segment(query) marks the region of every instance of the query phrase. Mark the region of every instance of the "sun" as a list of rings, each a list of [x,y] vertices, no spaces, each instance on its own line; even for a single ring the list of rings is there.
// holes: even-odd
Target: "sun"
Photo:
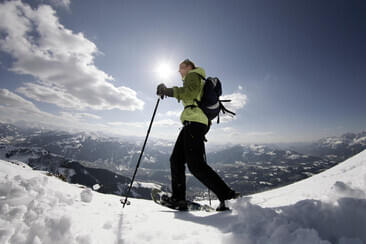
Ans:
[[[165,61],[166,62],[160,62],[156,67],[155,71],[159,79],[161,79],[161,81],[168,81],[169,77],[170,79],[173,73],[173,69],[171,64]]]

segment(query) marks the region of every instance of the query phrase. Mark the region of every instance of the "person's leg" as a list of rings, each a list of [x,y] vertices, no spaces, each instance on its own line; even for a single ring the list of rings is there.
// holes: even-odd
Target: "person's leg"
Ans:
[[[229,195],[232,191],[214,170],[207,164],[205,154],[204,136],[207,131],[207,127],[203,124],[197,123],[192,123],[187,126],[184,135],[184,141],[185,155],[188,167],[191,173],[207,187],[216,194],[219,199],[223,200],[227,199]]]
[[[174,147],[172,154],[170,158],[171,175],[172,191],[172,197],[176,199],[177,200],[185,200],[186,185],[185,172],[185,166],[184,143],[184,127],[183,127],[180,132]]]

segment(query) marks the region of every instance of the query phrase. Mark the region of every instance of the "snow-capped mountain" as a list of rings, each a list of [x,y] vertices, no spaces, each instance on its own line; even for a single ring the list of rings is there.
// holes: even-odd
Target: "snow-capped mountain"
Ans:
[[[109,170],[108,175],[118,175],[113,186],[105,181],[100,191],[112,193],[121,192],[125,187],[124,179],[119,179],[119,176],[132,176],[141,148],[141,143],[137,139],[133,139],[104,137],[99,135],[87,133],[78,133],[74,134],[65,132],[26,128],[26,129],[7,124],[0,124],[0,158],[27,162],[37,169],[49,170],[53,174],[60,175],[71,182],[78,183],[88,182],[87,186],[94,184],[102,184],[103,178],[82,174],[83,170],[75,170],[83,168],[93,172],[97,168]],[[301,153],[291,149],[281,148],[271,145],[251,144],[247,145],[234,145],[217,151],[213,151],[207,154],[208,162],[231,187],[245,194],[249,194],[282,186],[308,177],[334,166],[345,155],[331,156],[325,153],[324,157]],[[170,186],[169,156],[173,148],[173,143],[151,138],[146,148],[137,177],[139,181],[157,183],[161,185]],[[194,196],[207,194],[207,189],[195,178],[187,174],[187,184],[188,194]],[[347,136],[349,145],[365,148],[362,134],[355,136]],[[149,198],[149,192],[143,189],[139,196]],[[76,167],[72,170],[66,170],[63,165],[59,170],[60,162],[67,164],[69,168]],[[335,142],[330,145],[341,145]],[[351,156],[354,154],[345,154]]]
[[[134,168],[141,149],[141,144],[136,137],[134,140],[121,138],[104,137],[88,133],[78,133],[74,134],[66,132],[32,129],[24,129],[8,124],[0,124],[0,149],[6,150],[9,156],[15,155],[20,156],[27,149],[31,150],[41,148],[51,153],[56,154],[68,159],[83,161],[91,166],[113,170],[121,170]],[[170,150],[166,150],[172,146],[168,143],[161,143],[164,141],[157,142],[151,141],[145,151],[142,161],[145,168],[155,169],[158,168],[166,168],[169,157]]]
[[[47,176],[46,172],[31,170],[28,165],[20,163],[16,164],[0,160],[0,242],[5,244],[36,243],[126,243],[191,243],[234,244],[238,243],[305,244],[359,244],[366,243],[366,233],[363,228],[366,224],[366,150],[329,170],[300,182],[275,190],[246,197],[230,202],[231,212],[212,213],[202,212],[177,212],[158,205],[148,200],[134,199],[130,198],[132,204],[122,209],[118,196],[102,194],[79,185],[68,184],[55,177]],[[215,200],[212,205],[218,205]]]
[[[285,150],[277,149],[268,145],[254,144],[244,145],[236,145],[220,151],[208,154],[208,158],[211,159],[211,163],[230,164],[234,162],[244,162],[250,164],[270,162],[274,164],[285,164],[283,163],[296,164],[304,162],[310,162],[323,160],[321,158],[302,154],[292,150]]]
[[[84,152],[81,150],[76,150],[81,147],[88,148],[93,147],[101,151],[107,149],[99,147],[105,142],[110,143],[110,140],[86,134],[77,134],[75,135],[63,132],[55,131],[45,131],[30,129],[24,129],[14,126],[6,124],[1,124],[0,158],[11,160],[17,162],[21,161],[26,163],[35,170],[41,170],[46,171],[68,182],[80,184],[89,187],[96,186],[98,191],[104,193],[111,193],[119,195],[125,194],[131,179],[115,172],[92,164],[89,167],[87,162],[83,161],[83,163],[61,156],[65,154],[69,156],[68,152]],[[151,187],[145,187],[147,184],[140,183],[136,182],[131,191],[132,196],[142,198],[150,198]],[[60,154],[52,153],[48,150],[61,153]],[[154,184],[155,188],[161,186]],[[90,147],[91,142],[95,143]],[[128,143],[122,145],[132,145]]]
[[[131,139],[104,137],[88,133],[79,133],[73,134],[65,132],[34,129],[17,127],[13,125],[0,123],[0,145],[3,149],[7,145],[11,152],[11,146],[19,148],[42,148],[48,152],[60,155],[66,158],[80,161],[91,162],[95,166],[106,168],[114,170],[134,168],[141,149],[141,145],[137,138]],[[349,157],[356,154],[366,148],[366,132],[362,132],[357,134],[351,133],[347,133],[340,137],[334,137],[324,138],[312,144],[300,147],[295,146],[286,148],[280,148],[275,145],[263,145],[259,144],[237,145],[207,153],[207,157],[210,164],[233,164],[237,162],[254,163],[263,163],[270,162],[274,164],[287,163],[291,164],[296,163],[308,163],[318,161],[328,161],[334,164],[344,160]],[[166,169],[168,165],[170,154],[173,148],[174,143],[168,141],[156,140],[150,139],[143,156],[142,167],[149,169]],[[18,153],[14,151],[9,155]]]
[[[329,137],[323,138],[315,142],[305,146],[293,147],[294,149],[303,153],[320,157],[329,159],[330,160],[338,162],[343,161],[349,157],[354,155],[360,152],[366,148],[366,131],[358,133],[347,133],[342,135],[338,137]]]

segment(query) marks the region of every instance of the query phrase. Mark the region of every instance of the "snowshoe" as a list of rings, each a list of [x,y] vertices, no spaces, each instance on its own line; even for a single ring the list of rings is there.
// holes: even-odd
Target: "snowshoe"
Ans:
[[[152,200],[156,203],[165,207],[176,210],[181,211],[201,211],[212,212],[216,210],[210,206],[187,200],[188,201],[175,201],[175,199],[171,198],[170,194],[162,191],[163,190],[157,189],[153,189],[151,194]]]

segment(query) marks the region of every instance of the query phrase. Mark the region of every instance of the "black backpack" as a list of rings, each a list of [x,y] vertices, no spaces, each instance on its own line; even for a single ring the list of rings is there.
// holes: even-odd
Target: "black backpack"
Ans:
[[[201,75],[197,73],[203,80],[204,78],[205,82],[203,89],[203,94],[200,101],[199,102],[196,98],[195,100],[198,105],[203,111],[207,117],[210,124],[213,119],[217,117],[217,124],[220,121],[219,116],[221,110],[225,115],[226,112],[235,115],[235,113],[229,110],[224,107],[223,102],[229,102],[232,100],[220,100],[219,98],[222,94],[222,88],[220,80],[216,77],[209,77],[206,79]],[[189,105],[185,107],[194,107],[197,105]]]

